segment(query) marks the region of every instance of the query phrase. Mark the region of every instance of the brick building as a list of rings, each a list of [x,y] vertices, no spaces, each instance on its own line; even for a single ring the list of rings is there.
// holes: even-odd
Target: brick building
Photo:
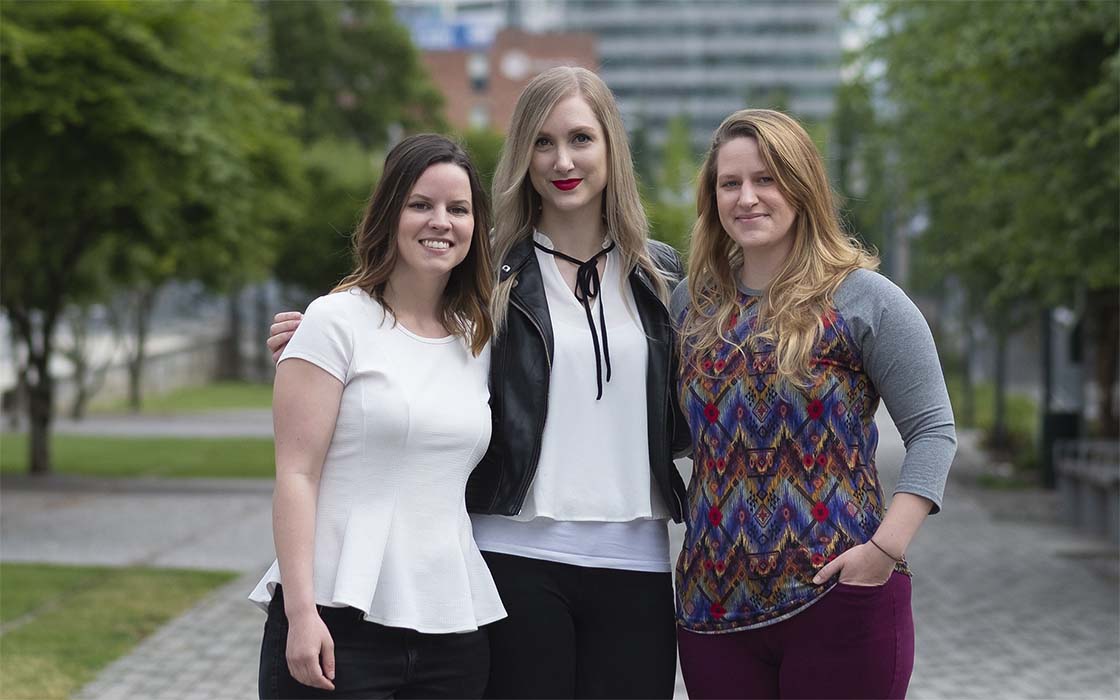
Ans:
[[[595,71],[599,69],[597,41],[593,34],[577,32],[531,33],[512,28],[498,30],[492,42],[483,47],[473,48],[422,51],[423,59],[433,80],[444,96],[446,117],[454,129],[487,128],[503,133],[507,130],[518,95],[531,79],[548,68],[560,65],[580,66]]]

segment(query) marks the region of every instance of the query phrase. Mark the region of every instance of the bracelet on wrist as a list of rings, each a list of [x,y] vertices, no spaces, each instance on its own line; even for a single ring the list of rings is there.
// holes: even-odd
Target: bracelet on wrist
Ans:
[[[877,549],[883,554],[892,560],[897,563],[904,563],[904,560],[902,558],[896,557],[889,552],[881,546],[871,537],[868,541]]]

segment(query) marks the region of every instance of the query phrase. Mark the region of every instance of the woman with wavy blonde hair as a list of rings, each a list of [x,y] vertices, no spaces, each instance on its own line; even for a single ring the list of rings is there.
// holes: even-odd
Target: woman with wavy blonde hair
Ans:
[[[771,110],[743,110],[730,115],[716,132],[699,177],[696,221],[690,246],[689,277],[673,294],[672,314],[680,329],[679,397],[691,432],[694,470],[687,496],[685,543],[677,564],[678,645],[685,681],[691,698],[904,697],[913,662],[913,631],[906,549],[927,515],[940,509],[945,480],[955,449],[953,418],[933,339],[919,311],[900,289],[873,271],[878,261],[843,231],[820,155],[806,131],[792,118]],[[874,461],[878,435],[874,417],[882,398],[907,446],[890,509],[886,507]]]

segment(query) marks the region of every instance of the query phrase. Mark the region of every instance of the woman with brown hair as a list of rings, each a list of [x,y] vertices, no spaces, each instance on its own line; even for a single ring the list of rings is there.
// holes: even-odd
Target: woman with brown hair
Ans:
[[[685,544],[677,565],[678,644],[685,681],[691,698],[900,698],[905,695],[914,654],[907,547],[927,515],[938,511],[955,447],[953,418],[933,339],[920,312],[899,288],[873,271],[878,261],[843,231],[820,155],[805,130],[791,117],[769,110],[744,110],[730,115],[717,130],[700,175],[687,281],[674,291],[672,309],[680,330],[679,400],[691,429],[694,469],[688,492]],[[874,418],[882,398],[903,437],[907,452],[889,510],[874,465],[878,434]]]
[[[358,268],[330,294],[313,301],[280,358],[273,391],[277,475],[273,515],[277,560],[249,597],[268,611],[261,653],[259,691],[262,698],[480,697],[487,679],[489,648],[482,626],[506,616],[495,585],[473,539],[463,497],[466,480],[484,453],[492,430],[487,379],[491,330],[488,307],[493,283],[488,237],[488,207],[475,170],[462,149],[442,136],[429,134],[409,137],[393,148],[353,240]]]

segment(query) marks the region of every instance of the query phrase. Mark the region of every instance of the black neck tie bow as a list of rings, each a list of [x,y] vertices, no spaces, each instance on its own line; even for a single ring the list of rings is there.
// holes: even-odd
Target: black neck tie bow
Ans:
[[[604,304],[600,300],[600,326],[602,338],[602,352],[599,346],[599,335],[596,330],[591,309],[592,300],[600,294],[601,282],[597,266],[598,260],[616,247],[614,241],[586,261],[582,261],[553,249],[548,248],[538,243],[534,243],[538,249],[557,257],[577,266],[575,296],[585,310],[592,338],[596,361],[597,400],[601,400],[603,389],[602,366],[604,359],[606,366],[606,381],[609,382],[611,377],[611,367],[605,319]]]

